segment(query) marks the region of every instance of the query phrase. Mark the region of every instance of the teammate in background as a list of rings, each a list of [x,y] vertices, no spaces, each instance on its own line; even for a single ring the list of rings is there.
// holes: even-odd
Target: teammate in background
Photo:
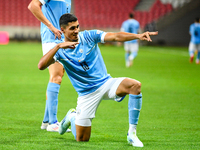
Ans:
[[[191,35],[191,39],[189,44],[189,48],[190,62],[191,63],[193,62],[195,51],[197,50],[196,64],[199,64],[200,54],[200,19],[198,18],[196,18],[194,23],[190,25],[189,34]]]
[[[139,47],[138,40],[134,40],[130,41],[124,42],[125,55],[125,59],[126,67],[128,67],[132,66],[133,62],[133,60],[137,55]],[[136,34],[139,33],[140,25],[138,21],[134,19],[134,14],[132,13],[129,14],[129,19],[123,22],[121,27],[121,31],[125,32],[132,33]]]
[[[64,134],[71,124],[71,129],[74,136],[77,141],[89,141],[91,132],[91,124],[101,100],[114,100],[118,102],[122,101],[125,96],[129,95],[128,109],[129,113],[129,128],[127,138],[128,141],[131,145],[139,147],[143,147],[143,143],[140,141],[136,135],[136,127],[138,123],[139,116],[142,104],[141,83],[134,79],[124,77],[122,78],[112,78],[108,73],[99,48],[97,43],[101,42],[103,43],[109,41],[118,41],[122,42],[137,39],[151,41],[150,35],[157,35],[157,32],[146,32],[142,34],[137,34],[122,32],[114,33],[108,32],[108,33],[98,30],[91,30],[87,31],[79,32],[79,24],[78,20],[75,15],[67,13],[61,16],[60,21],[61,30],[64,34],[65,38],[65,42],[58,44],[45,55],[41,58],[38,64],[38,69],[43,70],[53,63],[58,60],[62,63],[68,75],[71,82],[78,94],[78,98],[76,110],[72,109],[69,110],[65,118],[61,122],[59,128],[59,133]]]
[[[32,0],[29,5],[28,8],[33,14],[41,23],[41,35],[42,45],[43,55],[44,55],[51,49],[55,46],[56,46],[56,43],[63,42],[64,38],[64,36],[61,31],[60,28],[59,23],[59,19],[63,14],[68,13],[70,12],[71,6],[71,0]],[[41,129],[46,129],[47,131],[58,132],[59,123],[57,120],[58,95],[62,78],[64,74],[64,70],[62,64],[58,62],[55,62],[55,63],[49,66],[49,71],[50,77],[46,92],[46,104],[43,122],[42,121]]]

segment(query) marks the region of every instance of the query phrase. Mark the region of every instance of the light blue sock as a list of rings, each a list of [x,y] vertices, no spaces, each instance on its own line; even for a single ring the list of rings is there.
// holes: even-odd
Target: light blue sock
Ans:
[[[137,52],[133,52],[132,51],[131,56],[133,59],[137,56]]]
[[[200,51],[198,51],[197,54],[197,58],[195,58],[199,60],[200,58]]]
[[[48,105],[47,107],[48,103],[48,100],[46,100],[45,110],[43,122],[45,123],[49,122],[49,118],[48,109]]]
[[[48,109],[49,119],[49,123],[52,124],[57,122],[57,115],[58,99],[58,95],[60,87],[60,85],[55,83],[49,82],[47,89],[47,95]]]
[[[126,62],[129,61],[129,53],[126,52],[125,55],[125,60]]]
[[[189,51],[189,53],[190,57],[194,56],[194,51]]]
[[[72,134],[74,135],[75,141],[76,139],[76,131],[75,120],[75,116],[73,116],[70,121],[71,121],[71,128]]]
[[[129,112],[129,124],[133,124],[137,125],[138,124],[139,116],[142,104],[142,94],[137,95],[129,94],[128,110]]]

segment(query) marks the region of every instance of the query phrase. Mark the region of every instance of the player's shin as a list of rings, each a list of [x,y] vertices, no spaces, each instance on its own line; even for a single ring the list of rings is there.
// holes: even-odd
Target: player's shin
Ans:
[[[47,93],[48,105],[49,121],[50,124],[53,124],[57,122],[57,115],[58,99],[58,92],[59,94],[60,85],[55,83],[49,82],[47,89]]]
[[[130,65],[129,56],[129,52],[128,54],[126,51],[125,56],[126,67],[129,67]]]
[[[196,60],[196,64],[199,64],[200,55],[200,51],[198,51],[197,54]]]
[[[129,133],[132,132],[136,132],[136,127],[138,123],[140,112],[142,104],[142,94],[137,95],[129,94],[128,110],[129,112]]]

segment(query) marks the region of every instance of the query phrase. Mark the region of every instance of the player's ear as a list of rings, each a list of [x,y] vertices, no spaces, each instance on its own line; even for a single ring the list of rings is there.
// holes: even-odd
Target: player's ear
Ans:
[[[64,27],[61,27],[61,30],[64,34]]]

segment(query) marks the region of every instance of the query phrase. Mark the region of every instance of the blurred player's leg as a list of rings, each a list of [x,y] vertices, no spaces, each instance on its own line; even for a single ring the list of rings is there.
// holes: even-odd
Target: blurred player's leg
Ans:
[[[199,64],[200,54],[200,44],[197,44],[197,51],[196,64]]]
[[[196,64],[199,64],[200,55],[200,51],[197,52]]]
[[[129,52],[125,52],[125,61],[127,69],[129,67],[130,67]]]
[[[130,47],[129,48],[131,52],[130,53],[129,58],[130,66],[134,65],[133,64],[133,61],[135,57],[136,57],[138,53],[139,45],[138,43],[130,43],[129,45]]]
[[[129,58],[130,54],[129,45],[128,43],[124,43],[125,55],[125,64],[127,68],[130,67],[130,62]]]
[[[195,45],[194,44],[190,42],[189,47],[189,52],[190,60],[189,60],[191,64],[193,61],[194,57]]]

